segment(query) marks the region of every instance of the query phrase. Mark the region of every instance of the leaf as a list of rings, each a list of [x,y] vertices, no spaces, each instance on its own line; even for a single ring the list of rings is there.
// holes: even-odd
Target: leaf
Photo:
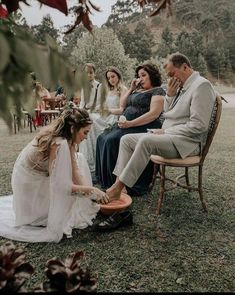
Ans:
[[[37,45],[39,46],[34,46],[34,50],[33,55],[34,59],[32,60],[33,64],[33,70],[38,78],[38,79],[43,85],[47,85],[49,80],[50,82],[51,80],[51,76],[49,59],[49,55],[48,50],[47,51],[44,47]]]
[[[10,49],[7,41],[3,34],[0,33],[0,58],[1,56],[0,61],[0,72],[4,70],[4,69],[8,63],[10,54]]]
[[[67,2],[66,0],[37,0],[40,2],[43,4],[44,4],[53,8],[55,8],[60,11],[66,15],[68,15],[68,11]]]
[[[56,42],[50,35],[46,34],[45,36],[46,44],[50,45],[48,46],[51,47],[53,49],[58,49],[58,46]]]
[[[28,5],[26,1],[26,0],[2,0],[1,2],[6,5],[7,9],[8,12],[11,13],[15,11],[19,8],[19,3],[20,1],[26,3],[24,4]]]
[[[11,41],[15,41],[14,42],[12,47],[14,48],[13,55],[17,62],[22,65],[27,65],[30,67],[34,62],[35,57],[34,56],[34,51],[31,43],[30,42],[26,42],[26,40],[22,40],[16,37]]]
[[[70,29],[65,32],[65,34],[69,34],[70,33],[81,23],[82,19],[82,13],[78,14],[78,15],[74,24]]]
[[[8,12],[4,7],[3,8],[1,4],[0,6],[0,18],[7,18],[8,16]]]
[[[47,274],[48,279],[49,277],[58,276],[62,278],[67,278],[67,275],[66,270],[64,266],[54,265],[50,265],[50,267],[48,267]]]
[[[171,6],[171,0],[162,0],[158,6],[158,7],[154,12],[150,14],[150,16],[154,16],[160,13],[161,10],[168,8],[168,11],[170,15],[172,15]],[[158,0],[157,2],[159,2]]]
[[[150,3],[153,3],[158,4],[157,9],[149,15],[152,16],[159,14],[162,10],[167,8],[168,10],[168,15],[172,15],[171,4],[172,6],[171,0],[137,0],[140,6],[143,7],[145,6],[143,5],[146,5]]]
[[[17,268],[15,272],[17,274],[22,278],[26,278],[30,277],[30,275],[34,273],[34,269],[32,265],[30,263],[26,262],[24,263],[23,263],[18,267]]]
[[[72,260],[71,263],[71,268],[73,265],[76,261],[80,261],[84,256],[84,252],[82,251],[78,251],[74,253],[71,255]]]
[[[91,32],[92,30],[92,23],[89,17],[88,13],[84,13],[82,17],[82,21],[83,25],[87,28],[87,30]]]
[[[60,260],[57,258],[53,258],[49,260],[48,260],[46,264],[47,267],[51,267],[55,265],[55,266],[59,266],[64,267],[64,263]]]
[[[97,11],[101,11],[100,7],[99,7],[95,5],[89,0],[88,0],[89,4],[93,9]]]

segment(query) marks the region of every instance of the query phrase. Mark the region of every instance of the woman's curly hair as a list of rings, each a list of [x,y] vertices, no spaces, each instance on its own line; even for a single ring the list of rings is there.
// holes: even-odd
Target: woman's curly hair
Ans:
[[[161,86],[162,82],[161,74],[158,68],[155,64],[149,63],[144,63],[136,68],[135,73],[136,78],[138,78],[138,74],[139,70],[143,69],[144,70],[149,74],[150,80],[153,87],[157,87]]]

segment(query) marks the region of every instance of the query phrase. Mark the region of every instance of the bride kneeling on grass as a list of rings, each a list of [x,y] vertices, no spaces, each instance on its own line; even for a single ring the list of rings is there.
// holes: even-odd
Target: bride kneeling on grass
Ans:
[[[91,175],[86,161],[82,154],[77,154],[77,145],[86,138],[91,126],[92,122],[87,111],[76,108],[68,108],[50,125],[43,128],[39,133],[22,151],[15,162],[12,175],[12,183],[13,195],[9,196],[0,197],[0,236],[15,240],[29,242],[59,242],[62,238],[64,233],[67,237],[72,237],[72,229],[75,228],[83,229],[92,224],[92,222],[100,208],[99,203],[108,203],[108,197],[104,192],[92,186]]]

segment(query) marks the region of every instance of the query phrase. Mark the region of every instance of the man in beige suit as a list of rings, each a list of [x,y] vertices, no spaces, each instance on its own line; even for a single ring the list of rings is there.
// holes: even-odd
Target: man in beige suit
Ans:
[[[206,79],[201,77],[199,73],[193,70],[187,57],[179,53],[175,53],[168,57],[164,66],[167,75],[170,79],[168,83],[167,95],[165,96],[164,107],[164,115],[165,119],[161,129],[150,130],[151,133],[132,134],[128,134],[122,137],[120,143],[119,154],[115,168],[113,172],[117,177],[116,182],[107,191],[110,200],[118,199],[124,186],[132,187],[135,183],[149,162],[151,154],[155,154],[169,158],[184,158],[188,156],[199,154],[205,142],[213,107],[215,103],[216,95],[210,82]],[[120,122],[118,127],[124,128]]]

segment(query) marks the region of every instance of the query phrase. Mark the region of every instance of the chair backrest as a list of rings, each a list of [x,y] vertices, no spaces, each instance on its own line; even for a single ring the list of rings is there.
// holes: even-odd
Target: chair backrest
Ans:
[[[203,162],[208,152],[214,136],[218,126],[220,120],[222,109],[222,100],[220,96],[217,96],[216,99],[212,114],[210,122],[207,136],[206,143],[202,151],[201,160],[200,162]]]

